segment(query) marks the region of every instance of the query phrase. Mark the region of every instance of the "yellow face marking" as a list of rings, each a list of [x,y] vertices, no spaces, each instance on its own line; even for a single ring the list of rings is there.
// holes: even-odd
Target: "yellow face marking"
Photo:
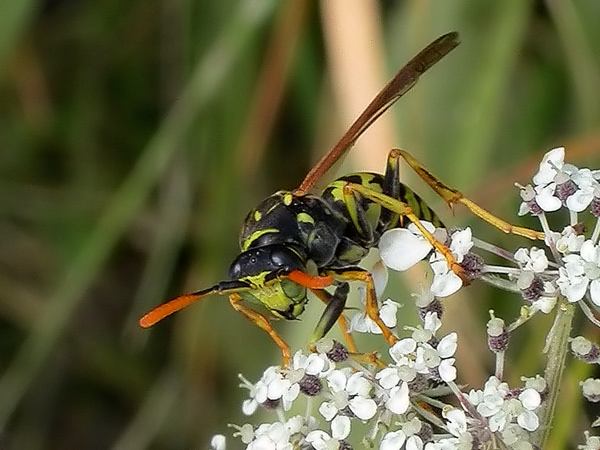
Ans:
[[[298,222],[303,222],[313,224],[315,223],[314,219],[308,213],[302,212],[296,216],[296,218]]]
[[[291,204],[293,200],[293,195],[290,193],[285,193],[283,197],[283,201],[284,205],[288,206],[291,205]]]
[[[245,239],[241,246],[242,251],[246,251],[249,247],[252,242],[253,242],[261,236],[265,234],[271,233],[275,233],[279,232],[279,230],[274,228],[267,228],[265,229],[259,230],[253,233]]]
[[[262,213],[260,211],[256,210],[254,213],[254,219],[256,222],[260,221],[262,217]]]

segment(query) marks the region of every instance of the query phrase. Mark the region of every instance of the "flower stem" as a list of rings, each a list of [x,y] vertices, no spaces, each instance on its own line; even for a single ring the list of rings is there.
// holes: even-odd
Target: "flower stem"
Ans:
[[[573,304],[569,303],[563,301],[557,309],[557,315],[555,323],[553,327],[551,340],[548,347],[547,358],[547,363],[544,375],[548,386],[548,395],[544,405],[539,415],[540,419],[540,425],[534,437],[534,442],[540,448],[544,448],[550,433],[563,373],[565,368],[565,361],[568,350],[568,340],[570,335],[575,308]]]

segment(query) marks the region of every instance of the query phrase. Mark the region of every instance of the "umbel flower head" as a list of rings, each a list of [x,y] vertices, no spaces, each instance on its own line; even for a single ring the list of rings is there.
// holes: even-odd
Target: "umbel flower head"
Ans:
[[[510,337],[520,327],[539,314],[549,314],[575,303],[595,326],[599,326],[600,292],[600,171],[577,167],[564,162],[565,152],[562,147],[547,152],[530,184],[520,187],[522,201],[518,215],[531,214],[538,219],[545,236],[544,242],[510,251],[474,237],[470,228],[448,231],[423,222],[426,229],[449,248],[455,260],[465,272],[461,278],[449,267],[446,258],[435,250],[414,225],[385,232],[379,242],[380,260],[374,273],[381,320],[398,336],[386,355],[371,359],[352,354],[341,344],[330,339],[317,342],[314,353],[296,352],[289,367],[269,366],[255,384],[240,376],[249,397],[242,404],[243,413],[253,417],[259,408],[274,415],[274,421],[256,424],[233,425],[234,435],[250,450],[346,450],[354,448],[377,448],[381,450],[463,450],[489,448],[532,450],[541,447],[539,437],[550,425],[545,404],[559,389],[543,376],[522,377],[522,386],[511,386],[504,379],[504,358],[510,347]],[[514,322],[506,321],[491,312],[485,339],[496,362],[495,370],[480,387],[464,388],[459,384],[461,377],[455,366],[455,354],[461,342],[460,330],[441,333],[442,303],[464,286],[466,280],[484,282],[511,293],[520,312]],[[426,259],[431,271],[431,283],[415,296],[420,322],[413,326],[400,326],[397,319],[400,304],[390,299],[380,301],[388,277],[386,269],[405,270]],[[590,364],[600,364],[599,345],[579,335],[565,342],[574,356]],[[363,307],[353,315],[348,331],[377,334],[382,331],[366,314]],[[600,401],[600,380],[589,378],[580,384],[582,395],[594,404]],[[586,431],[579,449],[600,450],[600,438]],[[563,215],[565,225],[555,231],[549,227],[548,213]],[[506,265],[488,264],[481,253],[505,259]],[[225,438],[219,434],[212,440],[212,449],[225,449]],[[549,343],[559,335],[553,326],[548,335]],[[600,426],[599,417],[591,426]],[[586,229],[581,222],[593,224]]]

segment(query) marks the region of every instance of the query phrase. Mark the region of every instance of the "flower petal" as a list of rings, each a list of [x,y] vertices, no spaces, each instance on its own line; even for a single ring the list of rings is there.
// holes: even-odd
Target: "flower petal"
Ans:
[[[351,428],[350,417],[338,415],[332,420],[331,425],[332,436],[334,439],[341,440],[346,438],[350,434]]]
[[[399,430],[400,431],[389,432],[385,434],[382,440],[380,445],[379,450],[401,450],[404,444],[406,439],[405,435],[403,431]]]
[[[535,390],[531,388],[527,388],[519,395],[519,399],[523,405],[527,410],[534,410],[540,406],[541,402],[541,398],[539,393]]]
[[[431,287],[431,292],[437,297],[446,297],[451,295],[457,292],[462,287],[463,283],[460,277],[453,272],[449,271],[442,275],[437,273],[434,277]]]
[[[457,371],[454,365],[455,360],[456,359],[452,358],[442,360],[442,361],[438,367],[438,371],[441,379],[446,382],[450,382],[456,380],[457,375]]]
[[[335,417],[338,412],[337,408],[333,402],[327,402],[327,401],[322,403],[319,407],[319,411],[321,414],[325,419],[325,420],[330,421]]]
[[[390,397],[386,403],[386,407],[391,411],[396,414],[403,414],[407,411],[410,404],[408,383],[404,382],[399,386],[394,387],[390,392]]]
[[[348,405],[351,410],[359,419],[364,420],[369,420],[376,414],[377,410],[377,405],[373,399],[357,396],[350,400]]]
[[[426,257],[432,248],[431,244],[421,236],[417,236],[408,230],[403,228],[396,228],[385,232],[380,239],[379,247],[381,259],[386,266],[394,270],[403,271],[408,269]]]
[[[221,434],[217,434],[212,437],[211,442],[211,449],[216,450],[225,450],[226,448],[226,437]]]
[[[457,332],[452,332],[440,340],[436,348],[441,358],[447,358],[453,356],[456,351],[457,347]]]
[[[597,306],[600,306],[600,279],[596,279],[591,282],[590,287],[590,293],[592,302]]]
[[[538,429],[539,425],[539,419],[537,415],[531,411],[527,410],[517,416],[517,423],[524,429],[528,431],[534,431]]]
[[[551,150],[545,154],[539,166],[539,170],[533,178],[534,184],[539,185],[546,184],[552,182],[557,172],[556,171],[555,167],[561,169],[564,163],[565,149],[564,147],[560,147]]]

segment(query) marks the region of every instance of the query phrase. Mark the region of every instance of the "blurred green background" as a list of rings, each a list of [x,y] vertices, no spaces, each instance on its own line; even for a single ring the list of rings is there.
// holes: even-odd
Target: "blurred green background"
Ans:
[[[452,30],[461,32],[462,45],[432,69],[350,154],[343,168],[382,170],[386,154],[394,145],[409,149],[435,173],[488,208],[514,220],[519,200],[513,181],[526,183],[544,150],[565,144],[570,161],[598,168],[600,143],[600,3],[595,0],[502,1],[384,1],[380,2],[231,0],[95,0],[22,0],[0,2],[0,424],[2,449],[203,449],[214,432],[228,433],[226,423],[244,423],[239,406],[247,393],[236,388],[238,371],[254,380],[267,365],[279,363],[278,351],[263,333],[232,312],[225,299],[214,297],[149,330],[138,329],[137,319],[145,310],[171,296],[209,285],[225,277],[229,263],[237,254],[237,233],[247,210],[274,190],[295,187],[319,155],[323,154],[390,76],[413,54],[439,35]],[[485,319],[492,306],[507,320],[518,315],[519,299],[500,296],[476,285],[449,300],[445,327],[459,330],[464,353],[459,356],[461,381],[474,385],[484,380],[494,363],[485,346]],[[580,395],[575,381],[588,375],[588,367],[575,364],[567,374],[567,385],[551,448],[568,448],[590,423],[580,412]],[[551,319],[540,317],[516,333],[509,357],[509,381],[540,371],[540,348]],[[454,216],[406,169],[406,182],[425,195],[451,226],[474,225],[478,235],[513,249],[523,241],[504,236],[458,209]],[[425,279],[415,270],[406,276],[392,275],[388,296],[406,304],[401,313],[406,324],[415,320],[409,294]],[[301,322],[276,324],[295,349],[303,345],[322,308],[313,301]],[[384,349],[377,340],[361,341],[364,347]]]

